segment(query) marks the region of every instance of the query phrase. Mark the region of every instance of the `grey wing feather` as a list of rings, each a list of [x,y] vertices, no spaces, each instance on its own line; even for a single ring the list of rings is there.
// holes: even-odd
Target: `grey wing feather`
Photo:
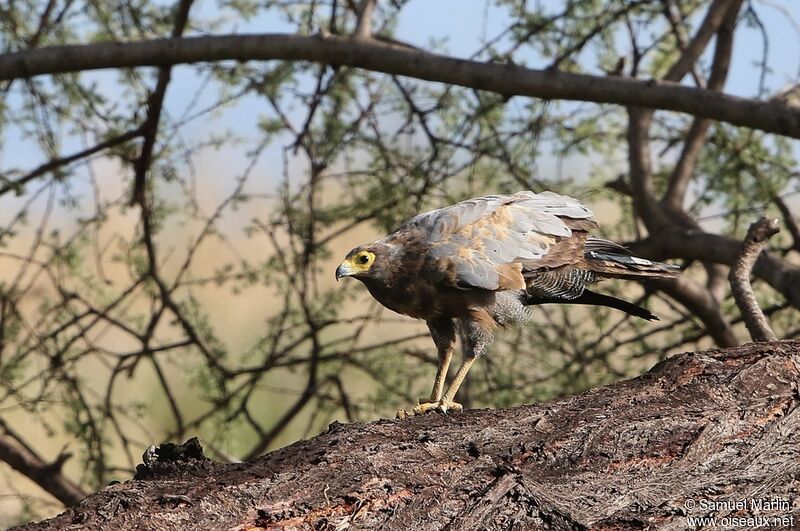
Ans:
[[[594,237],[587,237],[584,248],[586,253],[592,252],[620,254],[627,255],[631,254],[630,250],[626,247],[618,243],[606,239]]]
[[[397,230],[398,232],[409,229],[420,229],[426,232],[427,237],[432,241],[437,241],[443,237],[453,233],[459,228],[472,222],[486,214],[494,212],[502,203],[502,198],[508,196],[500,196],[494,195],[465,200],[456,204],[420,214],[403,223]]]
[[[550,245],[557,237],[568,237],[573,233],[562,218],[592,219],[594,213],[575,199],[550,192],[534,193],[527,190],[511,195],[493,195],[466,200],[451,206],[418,215],[405,223],[398,231],[417,230],[421,231],[428,246],[427,255],[437,280],[447,278],[445,270],[453,272],[451,285],[464,289],[476,288],[495,290],[500,287],[503,275],[497,268],[507,264],[539,260],[549,252]]]

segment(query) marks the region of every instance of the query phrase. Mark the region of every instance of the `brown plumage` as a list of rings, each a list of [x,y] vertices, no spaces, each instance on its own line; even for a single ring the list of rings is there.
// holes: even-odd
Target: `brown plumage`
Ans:
[[[645,319],[657,319],[649,311],[626,301],[589,291],[586,286],[604,278],[638,279],[672,277],[678,274],[677,267],[631,256],[624,247],[610,241],[589,236],[589,231],[598,227],[592,212],[575,199],[550,192],[536,194],[526,191],[510,195],[496,195],[476,198],[415,216],[385,238],[353,249],[337,269],[336,278],[351,276],[361,280],[373,296],[390,310],[426,321],[439,354],[439,366],[430,400],[417,405],[411,412],[417,414],[433,409],[461,409],[452,399],[474,360],[486,351],[498,325],[523,325],[531,319],[527,306],[551,303],[591,304],[612,307]],[[464,360],[445,393],[444,383],[456,339],[456,324],[460,327],[464,341]]]

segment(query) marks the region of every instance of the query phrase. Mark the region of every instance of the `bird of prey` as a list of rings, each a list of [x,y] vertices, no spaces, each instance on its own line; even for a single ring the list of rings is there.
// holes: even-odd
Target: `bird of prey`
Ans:
[[[429,400],[423,400],[410,411],[398,411],[399,417],[435,410],[462,410],[461,405],[454,401],[455,395],[475,360],[486,352],[498,327],[526,325],[532,318],[528,306],[553,303],[607,306],[647,320],[658,319],[646,309],[614,297],[590,291],[587,286],[605,278],[638,280],[675,277],[679,267],[632,256],[625,247],[608,240],[590,236],[589,231],[598,227],[591,211],[575,199],[554,193],[522,191],[511,195],[492,195],[470,199],[450,206],[421,214],[405,222],[395,231],[382,239],[353,248],[336,270],[336,278],[353,277],[363,282],[373,297],[390,310],[412,317],[425,320],[438,352],[438,368]],[[456,341],[457,329],[461,332],[464,360],[445,391],[445,382]]]

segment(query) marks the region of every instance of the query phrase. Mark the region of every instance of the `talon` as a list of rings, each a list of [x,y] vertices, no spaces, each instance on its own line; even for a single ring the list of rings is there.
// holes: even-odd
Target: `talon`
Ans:
[[[410,411],[405,410],[397,412],[397,418],[405,418],[414,415],[422,415],[432,411],[437,410],[445,414],[449,411],[462,412],[464,407],[459,403],[448,401],[447,402],[439,400],[440,401],[422,401],[412,408]]]
[[[448,411],[459,412],[463,411],[463,407],[461,404],[454,402],[439,402],[437,409],[443,413],[447,415]]]
[[[415,406],[412,410],[414,415],[421,415],[436,408],[438,406],[438,402],[421,402]]]

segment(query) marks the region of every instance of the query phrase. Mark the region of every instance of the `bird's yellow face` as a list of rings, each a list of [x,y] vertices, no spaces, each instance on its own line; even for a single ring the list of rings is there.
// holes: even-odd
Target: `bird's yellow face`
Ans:
[[[343,262],[336,268],[336,279],[350,276],[355,277],[363,276],[367,274],[375,261],[375,254],[367,250],[355,250],[350,252]]]

